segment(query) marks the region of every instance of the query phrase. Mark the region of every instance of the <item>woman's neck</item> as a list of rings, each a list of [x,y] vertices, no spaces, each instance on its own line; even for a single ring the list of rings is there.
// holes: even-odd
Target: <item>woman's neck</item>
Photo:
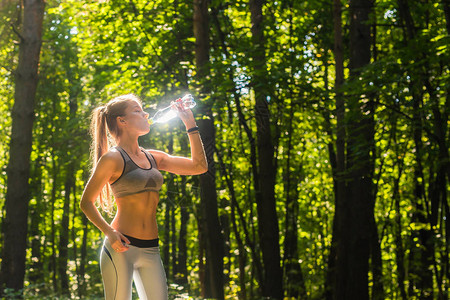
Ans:
[[[131,139],[132,138],[122,137],[117,141],[117,145],[123,149],[128,153],[134,155],[139,155],[139,154],[141,151],[137,138]]]

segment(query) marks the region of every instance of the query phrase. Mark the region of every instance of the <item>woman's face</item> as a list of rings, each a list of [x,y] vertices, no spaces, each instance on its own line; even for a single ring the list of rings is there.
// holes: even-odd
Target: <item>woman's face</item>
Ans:
[[[128,129],[133,129],[138,130],[141,135],[146,134],[150,131],[150,126],[148,122],[148,118],[149,114],[143,110],[141,105],[138,101],[131,100],[125,110],[125,114],[119,122],[124,121],[124,123]]]

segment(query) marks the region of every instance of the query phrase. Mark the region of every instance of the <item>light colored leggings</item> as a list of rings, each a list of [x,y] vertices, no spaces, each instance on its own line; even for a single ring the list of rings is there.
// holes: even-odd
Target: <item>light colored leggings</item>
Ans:
[[[141,248],[129,245],[129,250],[124,252],[118,253],[113,250],[107,238],[105,239],[100,258],[100,264],[104,287],[105,296],[105,300],[132,300],[132,282],[134,278],[135,284],[140,300],[164,300],[168,299],[168,293],[166,276],[160,256],[159,247]]]

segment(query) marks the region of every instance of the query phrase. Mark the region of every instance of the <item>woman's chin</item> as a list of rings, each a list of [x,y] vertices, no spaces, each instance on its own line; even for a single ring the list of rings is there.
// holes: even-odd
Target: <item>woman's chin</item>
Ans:
[[[142,136],[148,134],[150,131],[150,127],[144,130],[143,131],[141,135]]]

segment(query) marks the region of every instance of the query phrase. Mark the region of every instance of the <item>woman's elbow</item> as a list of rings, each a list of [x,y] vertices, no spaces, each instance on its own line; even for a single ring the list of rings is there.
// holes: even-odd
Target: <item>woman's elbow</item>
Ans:
[[[81,200],[79,204],[79,209],[80,207],[81,211],[85,212],[86,208],[86,202]]]
[[[195,170],[196,170],[196,175],[200,175],[206,173],[208,170],[208,165],[205,161],[205,163],[198,164]]]
[[[92,202],[86,199],[84,199],[83,196],[79,204],[80,209],[85,213],[92,204]]]

